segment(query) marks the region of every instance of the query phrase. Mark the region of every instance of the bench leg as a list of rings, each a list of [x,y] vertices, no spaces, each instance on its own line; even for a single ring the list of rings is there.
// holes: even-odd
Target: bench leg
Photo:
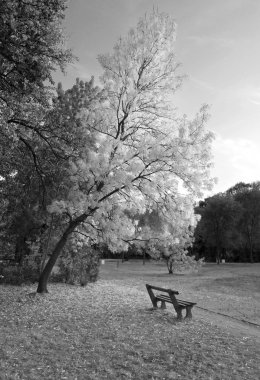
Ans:
[[[158,301],[155,296],[150,286],[148,285],[146,285],[147,290],[150,297],[151,301],[153,305],[153,309],[157,309],[157,303]]]
[[[152,299],[152,303],[153,305],[152,309],[156,310],[157,308],[158,310],[158,301],[155,297],[155,299]]]
[[[181,308],[177,308],[176,310],[177,314],[177,320],[182,320],[182,309]]]
[[[191,313],[192,306],[187,306],[186,309],[186,317],[185,318],[191,319],[192,317],[192,311]]]
[[[166,309],[166,305],[165,301],[161,301],[161,309]]]

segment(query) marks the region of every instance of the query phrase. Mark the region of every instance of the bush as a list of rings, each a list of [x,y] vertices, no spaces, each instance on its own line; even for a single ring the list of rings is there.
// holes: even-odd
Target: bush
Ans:
[[[1,283],[15,285],[21,285],[23,282],[23,277],[21,272],[21,268],[20,268],[17,266],[11,265],[13,266],[7,266],[5,265],[1,267]]]
[[[65,250],[63,255],[58,262],[58,271],[55,271],[51,276],[50,281],[55,282],[64,282],[70,284],[79,284],[83,287],[89,283],[97,281],[99,272],[100,258],[99,252],[93,248],[86,245],[76,246],[69,242],[68,246]],[[0,283],[15,285],[21,285],[25,283],[33,283],[38,282],[40,274],[41,256],[37,251],[36,253],[26,256],[20,266],[15,262],[8,261],[0,263]]]
[[[87,285],[89,282],[93,282],[97,281],[98,276],[99,272],[100,259],[100,255],[94,248],[83,245],[82,247],[75,249],[70,243],[63,255],[60,259],[58,264],[59,268],[59,273],[58,273],[52,277],[52,281],[59,279],[66,283],[71,284],[79,284],[83,286]]]
[[[2,261],[0,267],[0,283],[15,285],[21,285],[24,283],[34,283],[38,281],[40,273],[40,259],[41,259],[39,255],[32,254],[25,257],[21,265],[15,262],[10,260]]]
[[[4,266],[1,271],[0,279],[1,283],[15,285],[21,285],[25,283],[33,283],[38,281],[39,277],[39,273],[36,272],[32,270],[32,268],[24,266],[23,264],[22,266],[16,265],[7,265],[9,266]]]

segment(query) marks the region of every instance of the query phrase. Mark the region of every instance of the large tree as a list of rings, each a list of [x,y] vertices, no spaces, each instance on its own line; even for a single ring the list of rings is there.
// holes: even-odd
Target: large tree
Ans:
[[[49,212],[66,216],[67,220],[62,233],[41,275],[37,291],[46,293],[48,278],[70,235],[83,228],[85,233],[90,236],[95,234],[97,230],[106,231],[111,240],[111,244],[121,244],[134,234],[134,226],[130,218],[123,217],[122,209],[128,208],[134,213],[150,208],[159,207],[162,213],[177,221],[178,212],[189,213],[192,209],[192,198],[211,186],[209,178],[210,160],[210,150],[212,135],[204,130],[207,117],[207,110],[204,106],[193,121],[177,117],[173,104],[173,95],[180,84],[181,80],[176,71],[178,66],[174,55],[175,24],[171,17],[154,11],[151,15],[141,19],[135,29],[131,29],[127,36],[119,40],[111,54],[101,55],[98,59],[105,71],[101,79],[104,90],[103,97],[94,100],[86,106],[85,112],[81,112],[78,116],[85,128],[81,128],[82,139],[86,142],[79,155],[70,158],[66,181],[67,191],[65,196],[59,196],[49,207]],[[180,183],[186,190],[185,198],[179,194]]]

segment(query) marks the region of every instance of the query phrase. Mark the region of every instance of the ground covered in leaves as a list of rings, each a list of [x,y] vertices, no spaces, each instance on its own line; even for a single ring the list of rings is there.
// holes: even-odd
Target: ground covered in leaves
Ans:
[[[193,321],[177,322],[173,309],[152,311],[150,302],[144,288],[146,274],[152,273],[148,266],[144,269],[139,265],[135,271],[131,264],[118,268],[113,264],[102,267],[100,281],[83,288],[58,284],[49,286],[49,294],[43,296],[31,294],[36,288],[27,286],[22,287],[0,286],[0,321],[1,325],[0,336],[0,379],[33,379],[67,379],[71,380],[106,379],[178,379],[189,380],[259,379],[259,364],[260,344],[251,337],[229,334],[223,329],[196,316],[195,309]],[[150,276],[150,282],[166,286],[170,281],[174,281],[191,298],[196,302],[196,292],[202,297],[198,281],[194,281],[194,290],[188,288],[193,276],[167,277],[160,278],[161,269],[154,268],[154,277]],[[213,289],[209,288],[208,295],[214,298]],[[209,280],[204,273],[202,284]],[[240,296],[233,290],[232,295]]]

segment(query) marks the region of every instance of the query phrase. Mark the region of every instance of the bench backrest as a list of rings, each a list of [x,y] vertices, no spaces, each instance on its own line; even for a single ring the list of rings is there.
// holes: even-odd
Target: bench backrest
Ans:
[[[175,291],[171,289],[167,289],[159,287],[146,284],[146,287],[149,295],[154,306],[155,304],[156,306],[156,296],[153,291],[154,290],[162,292],[168,293],[171,300],[174,306],[178,306],[178,303],[175,297],[175,295],[177,295],[180,293],[177,291]]]
[[[147,284],[146,285],[147,290],[149,289],[147,288],[157,290],[159,291],[169,293],[167,294],[172,293],[178,295],[179,293],[178,291],[170,290],[172,289],[167,289],[155,286],[154,286]]]

